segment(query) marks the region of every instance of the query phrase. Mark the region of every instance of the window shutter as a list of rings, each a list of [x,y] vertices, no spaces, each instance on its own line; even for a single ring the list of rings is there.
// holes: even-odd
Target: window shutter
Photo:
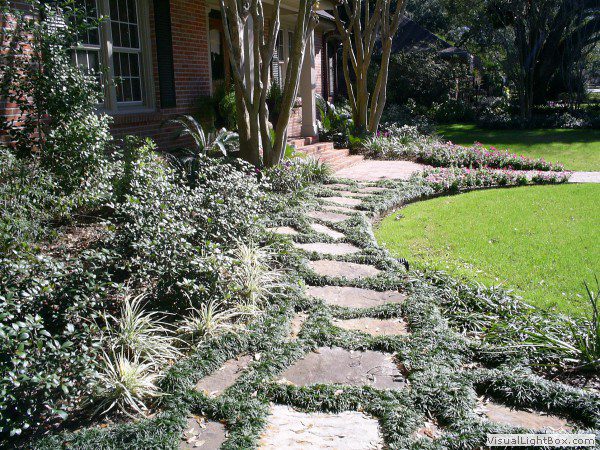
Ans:
[[[170,0],[153,0],[155,26],[156,44],[158,72],[159,81],[160,101],[161,108],[168,108],[176,106],[176,96],[173,57],[170,6]]]

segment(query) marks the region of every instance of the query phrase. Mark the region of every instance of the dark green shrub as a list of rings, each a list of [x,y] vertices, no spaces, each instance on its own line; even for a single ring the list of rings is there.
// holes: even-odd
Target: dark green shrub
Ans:
[[[80,192],[72,199],[76,204],[83,201],[83,193],[91,190],[91,196],[95,198],[101,184],[107,182],[106,148],[111,140],[108,128],[110,119],[106,114],[96,114],[97,105],[103,97],[96,73],[85,73],[72,63],[72,47],[76,43],[78,32],[92,25],[85,23],[83,11],[76,8],[72,2],[59,2],[51,6],[45,2],[30,0],[29,4],[35,10],[41,11],[42,20],[11,10],[16,25],[5,29],[3,38],[10,43],[10,50],[1,54],[2,69],[0,81],[0,96],[16,104],[20,112],[16,119],[3,122],[2,128],[14,142],[19,155],[38,155],[41,165],[51,171],[62,189],[67,193]]]

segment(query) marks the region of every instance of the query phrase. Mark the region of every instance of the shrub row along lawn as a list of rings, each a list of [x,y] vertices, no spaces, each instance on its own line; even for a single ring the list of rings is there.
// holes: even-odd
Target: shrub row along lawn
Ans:
[[[600,215],[600,185],[563,185],[527,187],[513,189],[480,191],[449,197],[442,197],[411,205],[386,218],[376,232],[379,241],[386,244],[393,253],[416,262],[420,265],[446,271],[491,285],[500,284],[519,293],[527,303],[543,308],[555,308],[561,312],[576,315],[590,313],[583,282],[593,283],[595,274],[600,274],[600,229],[596,220]]]
[[[440,125],[436,131],[445,139],[461,145],[471,145],[475,142],[480,142],[486,147],[494,147],[500,150],[507,150],[535,158],[543,158],[548,161],[563,163],[567,169],[579,171],[600,171],[600,130],[576,129],[546,129],[524,130],[491,130],[483,129],[471,124]]]

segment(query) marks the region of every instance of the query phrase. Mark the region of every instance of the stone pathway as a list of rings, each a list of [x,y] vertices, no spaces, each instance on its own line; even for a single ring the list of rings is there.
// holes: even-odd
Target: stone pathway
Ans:
[[[333,324],[338,327],[351,331],[361,331],[375,336],[396,335],[404,335],[408,334],[408,329],[405,321],[401,319],[380,319],[367,317],[354,319],[342,320],[337,319],[333,321]]]
[[[573,172],[569,182],[574,183],[600,183],[600,172]]]
[[[356,253],[360,251],[360,248],[348,243],[324,243],[320,242],[314,243],[298,243],[294,242],[293,246],[299,249],[303,250],[307,252],[316,252],[329,255],[347,255]]]
[[[392,354],[369,350],[359,351],[352,351],[341,348],[320,347],[315,351],[310,353],[286,369],[280,376],[280,382],[288,382],[298,386],[307,386],[317,384],[335,384],[355,386],[369,386],[379,389],[402,389],[405,385],[405,379],[396,364]]]
[[[322,200],[323,200],[340,205],[345,206],[357,206],[361,204],[362,202],[360,199],[348,197],[335,196],[333,197],[323,197]]]
[[[381,271],[374,267],[374,266],[348,262],[331,260],[323,259],[325,260],[310,261],[309,265],[311,269],[321,276],[338,277],[344,277],[349,280],[366,277],[376,276]]]
[[[271,405],[269,416],[258,446],[262,450],[287,449],[384,449],[385,445],[377,420],[359,411],[346,411],[337,413],[301,412],[288,405]],[[401,390],[407,388],[406,370],[394,353],[370,350],[349,350],[345,348],[321,346],[303,356],[278,375],[277,382],[302,387],[318,385],[335,385],[340,387],[339,394],[343,393],[343,386],[366,386],[382,390]],[[308,265],[317,275],[355,280],[378,276],[381,271],[372,265],[334,260],[327,257],[356,254],[362,250],[358,247],[344,242],[323,242],[303,243],[293,242],[295,247],[309,253],[316,252],[323,258],[309,261]],[[357,315],[363,315],[358,311],[387,304],[402,304],[407,296],[397,291],[381,291],[345,286],[327,286],[307,286],[306,293],[309,297],[324,301],[327,305],[356,309]],[[563,418],[530,411],[516,410],[493,402],[481,403],[476,412],[490,422],[538,430],[572,430]],[[410,334],[407,322],[402,318],[359,317],[350,319],[332,318],[332,325],[345,330],[365,333],[375,336],[401,336]],[[220,423],[191,418],[183,438],[182,448],[217,448],[225,440],[225,432]],[[233,384],[253,359],[250,355],[227,361],[220,369],[199,382],[196,388],[214,396],[219,394]],[[394,176],[405,176],[424,167],[413,163],[383,161],[367,161],[337,173],[347,177],[353,172],[355,179],[380,179],[383,173]],[[350,186],[339,183],[328,187],[337,190],[336,196],[321,199],[336,204],[338,209],[361,205],[363,196],[349,190]],[[426,421],[413,433],[413,437],[430,440],[442,437],[445,431],[432,421]],[[331,223],[347,220],[351,216],[332,211],[319,210],[306,213],[309,218]],[[292,319],[287,343],[297,340],[303,325],[311,316],[306,312],[297,312]],[[312,221],[309,228],[337,240],[342,240],[346,235],[322,224]],[[270,229],[277,234],[298,235],[298,230],[286,226]],[[362,185],[357,189],[370,195],[386,189]]]
[[[324,225],[316,223],[311,223],[310,226],[312,230],[318,233],[322,233],[334,239],[340,239],[344,237],[344,234],[334,230]]]
[[[493,402],[488,402],[480,406],[480,410],[484,413],[488,420],[498,423],[535,430],[566,431],[573,429],[567,425],[567,421],[559,417],[542,413],[510,408]]]
[[[386,291],[380,292],[371,290],[352,287],[328,286],[309,286],[307,290],[308,295],[319,298],[331,305],[355,308],[366,308],[378,306],[388,303],[401,303],[405,300],[406,296],[396,291]]]
[[[380,432],[377,420],[360,412],[348,411],[336,414],[320,413],[305,413],[297,411],[288,406],[280,405],[272,405],[265,432],[259,443],[259,448],[263,450],[298,449],[314,450],[318,449],[355,450],[383,449],[383,439]]]
[[[241,375],[253,358],[249,355],[245,355],[237,358],[231,359],[225,362],[223,366],[211,374],[205,377],[198,382],[195,388],[198,391],[204,392],[210,396],[217,396],[230,386],[232,386]]]
[[[211,421],[199,416],[189,417],[186,425],[179,448],[183,450],[200,449],[218,449],[226,440],[226,435],[225,426],[219,422]]]
[[[396,179],[407,180],[415,173],[423,170],[428,166],[408,161],[393,161],[371,160],[366,160],[359,163],[336,172],[335,176],[341,178],[346,178],[358,181],[376,181],[386,179]]]
[[[335,176],[339,178],[345,178],[360,181],[377,181],[387,179],[391,179],[408,180],[413,174],[421,171],[429,166],[409,161],[395,160],[391,161],[375,160],[365,160],[357,164],[342,169],[336,172]],[[572,183],[600,183],[600,171],[594,172],[573,172],[569,182]]]
[[[350,216],[343,214],[327,211],[311,211],[306,214],[307,216],[314,219],[326,221],[336,223],[344,221],[350,218]]]

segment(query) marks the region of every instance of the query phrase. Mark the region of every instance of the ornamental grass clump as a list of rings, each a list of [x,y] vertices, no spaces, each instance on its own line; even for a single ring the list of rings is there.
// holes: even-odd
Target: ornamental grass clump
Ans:
[[[177,347],[177,339],[172,336],[172,329],[164,320],[164,314],[154,311],[146,311],[143,307],[144,294],[133,297],[127,294],[122,303],[120,317],[109,315],[105,316],[106,328],[103,339],[112,351],[117,351],[129,357],[141,358],[151,366],[159,369],[183,355]]]
[[[190,314],[183,319],[180,323],[177,332],[187,341],[191,343],[198,343],[210,338],[216,337],[227,332],[235,332],[238,328],[233,321],[241,315],[236,309],[226,309],[220,301],[211,300],[201,305],[199,308],[190,307]]]
[[[131,411],[141,414],[147,411],[146,401],[161,396],[160,391],[156,383],[160,377],[159,373],[154,372],[152,363],[142,363],[137,356],[129,357],[122,353],[116,353],[114,351],[108,354],[104,353],[101,359],[102,369],[98,372],[94,389],[94,396],[97,401],[97,405],[94,414],[103,415],[115,409],[124,414],[132,416]]]
[[[267,247],[261,247],[252,242],[248,244],[240,242],[233,252],[234,264],[229,279],[235,306],[240,313],[253,315],[257,313],[260,307],[271,294],[283,287],[283,275],[281,271],[271,267],[276,254],[273,250]]]

